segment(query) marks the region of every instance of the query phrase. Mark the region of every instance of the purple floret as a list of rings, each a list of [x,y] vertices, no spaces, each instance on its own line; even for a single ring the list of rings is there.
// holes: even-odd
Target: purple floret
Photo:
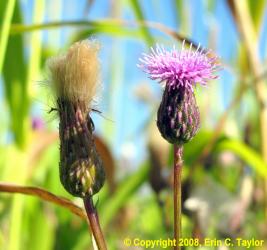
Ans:
[[[206,85],[208,81],[217,77],[214,73],[218,68],[218,58],[214,56],[213,57],[209,55],[210,51],[207,52],[202,49],[200,51],[200,46],[193,52],[191,43],[190,49],[184,49],[184,44],[183,42],[182,50],[178,51],[174,48],[170,51],[168,51],[162,46],[157,45],[155,49],[151,48],[151,54],[143,54],[143,58],[139,59],[141,63],[139,67],[143,69],[143,71],[149,74],[150,78],[154,80],[158,80],[165,83],[169,88],[176,88],[183,87],[188,88],[193,91],[193,88],[197,83],[204,86]]]

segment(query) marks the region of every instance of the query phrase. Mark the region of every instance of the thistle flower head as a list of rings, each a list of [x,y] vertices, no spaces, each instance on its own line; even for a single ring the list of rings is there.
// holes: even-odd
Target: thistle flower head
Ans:
[[[99,46],[95,41],[85,40],[76,43],[70,47],[66,54],[51,58],[48,62],[48,67],[50,71],[57,102],[57,109],[59,117],[60,156],[60,162],[59,166],[60,174],[60,179],[62,184],[68,192],[75,196],[82,197],[91,196],[98,192],[104,184],[105,176],[103,163],[96,149],[93,136],[93,122],[89,113],[90,109],[89,105],[96,93],[99,83],[99,65],[98,54]]]
[[[200,116],[199,111],[194,94],[194,87],[198,84],[205,86],[208,81],[217,77],[214,73],[218,68],[217,57],[208,55],[209,51],[207,52],[202,49],[200,51],[200,46],[194,51],[192,51],[192,43],[189,50],[184,49],[184,44],[183,42],[182,50],[178,51],[174,48],[170,51],[166,51],[163,46],[157,46],[156,49],[151,48],[152,54],[143,54],[143,58],[140,59],[141,63],[140,67],[149,75],[151,79],[158,80],[165,83],[165,87],[161,103],[157,113],[157,125],[162,137],[172,144],[177,144],[181,145],[191,140],[196,134],[200,126]]]
[[[184,48],[184,44],[183,42],[182,50],[178,51],[174,48],[170,51],[168,51],[162,46],[157,45],[155,49],[151,47],[151,54],[143,54],[143,58],[139,59],[141,63],[139,67],[143,69],[143,71],[149,74],[150,78],[154,80],[158,80],[165,83],[168,88],[176,88],[183,87],[188,88],[193,91],[193,88],[197,83],[205,86],[209,80],[213,79],[217,77],[214,73],[218,67],[217,61],[217,57],[212,57],[208,55],[210,51],[206,52],[198,46],[197,50],[195,51],[192,50],[192,43],[189,50]]]

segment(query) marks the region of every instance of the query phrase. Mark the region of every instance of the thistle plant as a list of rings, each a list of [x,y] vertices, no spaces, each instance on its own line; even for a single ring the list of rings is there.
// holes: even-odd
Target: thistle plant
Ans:
[[[55,96],[59,121],[60,153],[60,165],[59,163],[60,180],[65,189],[74,196],[81,197],[83,200],[93,235],[99,250],[107,249],[100,226],[96,210],[94,206],[92,196],[98,192],[104,184],[105,176],[103,165],[100,157],[97,152],[93,137],[94,124],[90,116],[91,106],[93,100],[99,87],[99,71],[100,67],[98,57],[99,46],[95,41],[86,40],[73,44],[66,53],[49,59],[47,63],[51,76],[52,85]]]
[[[211,56],[208,51],[200,50],[200,46],[193,52],[191,43],[190,49],[185,49],[183,41],[182,50],[178,52],[174,47],[171,51],[167,51],[164,47],[157,46],[155,49],[151,48],[151,54],[144,54],[140,60],[141,64],[137,65],[148,74],[151,79],[158,80],[163,83],[164,91],[163,96],[157,114],[157,125],[162,137],[175,146],[174,147],[173,189],[174,201],[174,238],[176,242],[174,249],[180,249],[179,240],[181,237],[181,183],[182,165],[183,145],[192,139],[198,131],[200,126],[200,115],[194,93],[196,85],[206,86],[208,81],[216,78],[215,73],[218,69],[217,56]]]

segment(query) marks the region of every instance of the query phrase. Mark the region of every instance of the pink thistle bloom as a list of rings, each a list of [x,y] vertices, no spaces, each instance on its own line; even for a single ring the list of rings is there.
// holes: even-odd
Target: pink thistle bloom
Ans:
[[[174,48],[170,51],[168,51],[162,46],[157,45],[155,49],[151,48],[151,54],[143,54],[143,58],[139,59],[141,63],[139,67],[143,69],[143,71],[149,74],[150,78],[154,80],[158,80],[161,82],[165,82],[165,85],[170,89],[184,87],[193,91],[193,88],[197,83],[203,86],[206,86],[208,81],[217,77],[214,73],[218,70],[219,66],[217,62],[218,62],[218,58],[215,56],[212,57],[207,55],[211,52],[209,51],[204,51],[204,49],[200,49],[200,44],[195,52],[192,49],[192,44],[190,45],[190,49],[185,49],[183,41],[182,51],[178,51]]]

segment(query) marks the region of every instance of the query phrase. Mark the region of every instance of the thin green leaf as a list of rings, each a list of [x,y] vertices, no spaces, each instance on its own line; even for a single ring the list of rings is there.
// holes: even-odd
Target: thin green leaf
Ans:
[[[114,21],[108,20],[100,20],[98,21],[73,21],[59,22],[55,22],[40,24],[31,25],[17,24],[13,24],[11,28],[11,34],[14,34],[13,35],[22,33],[35,31],[38,30],[48,29],[61,28],[65,26],[79,26],[84,27],[84,29],[88,32],[92,34],[97,33],[105,33],[118,36],[122,36],[141,37],[141,35],[139,31],[133,30],[133,28],[126,28],[122,26],[125,25],[121,22],[113,20]]]
[[[208,11],[213,12],[215,9],[216,5],[216,1],[212,0],[208,0],[207,3],[207,5]]]
[[[145,21],[145,18],[141,7],[138,0],[130,0],[129,3],[132,8],[137,20],[142,22]],[[148,46],[152,46],[154,43],[154,41],[153,36],[152,36],[147,28],[147,27],[144,26],[140,27],[140,28],[146,41],[148,45]]]
[[[183,13],[184,7],[184,1],[182,0],[176,0],[174,1],[176,9],[175,13],[176,15],[177,23],[181,23],[183,18],[184,12]]]
[[[21,197],[14,197],[12,203],[10,218],[10,226],[8,248],[8,250],[18,250],[20,249],[21,239],[22,237],[21,232],[22,216],[22,212],[24,204],[24,200],[23,197],[19,196]]]
[[[7,1],[0,1],[0,72],[1,74],[6,51],[10,28],[12,18],[15,6],[15,0],[9,0]]]
[[[11,129],[14,135],[15,140],[18,146],[23,147],[25,141],[26,113],[27,115],[28,105],[27,87],[26,78],[26,67],[23,50],[24,49],[22,35],[18,35],[16,36],[10,36],[8,42],[6,53],[6,58],[3,67],[3,75],[5,92],[5,96],[10,112],[11,117],[10,120],[11,125]],[[19,6],[17,2],[15,6],[14,15],[12,21],[18,23],[22,21],[21,14]]]
[[[51,216],[45,207],[42,206],[40,202],[34,202],[34,205],[35,209],[34,213],[29,216],[28,217],[28,223],[23,222],[26,227],[24,227],[28,234],[28,239],[27,243],[28,243],[25,248],[27,248],[27,250],[49,250],[53,249],[54,241],[55,236],[56,238],[55,226],[56,226],[53,220],[51,220]],[[29,199],[27,199],[27,203],[30,203]]]
[[[184,34],[190,34],[191,30],[190,25],[190,18],[189,14],[188,1],[187,2],[182,0],[175,0],[175,5],[176,9],[175,14],[176,12],[176,18],[177,22],[179,25],[179,32],[183,33]]]
[[[213,133],[209,131],[200,131],[190,142],[184,145],[184,158],[185,164],[189,166],[195,162],[197,160],[204,149],[210,141],[213,135]]]
[[[219,152],[222,151],[228,150],[232,152],[242,160],[250,167],[255,170],[256,173],[262,177],[267,177],[267,165],[263,160],[259,153],[257,152],[253,149],[242,142],[237,140],[231,139],[226,139],[219,142],[216,146],[215,151]]]
[[[185,165],[190,166],[195,163],[195,162],[199,157],[207,145],[208,144],[209,144],[213,134],[211,131],[207,131],[201,130],[192,140],[184,145],[184,153],[183,157],[184,163]],[[170,153],[168,162],[169,166],[172,166],[173,162],[173,150],[170,150]]]
[[[140,187],[147,179],[149,168],[147,164],[143,166],[134,174],[125,179],[117,188],[117,192],[108,199],[105,203],[101,205],[99,212],[101,220],[101,226],[106,227],[111,220],[115,216],[117,212],[129,199]]]
[[[41,56],[42,36],[42,31],[38,31],[40,32],[31,33],[29,43],[30,51],[30,55],[28,63],[27,81],[27,85],[29,89],[33,89],[32,88],[31,86],[33,81],[35,81],[37,76],[38,76],[40,67],[41,60]],[[33,16],[33,23],[37,22],[42,22],[44,15],[45,4],[44,0],[40,0],[35,2],[35,6]]]
[[[130,21],[119,19],[101,19],[103,20],[91,21],[84,20],[80,21],[68,21],[54,22],[39,24],[31,25],[13,24],[11,28],[11,34],[14,35],[32,31],[39,30],[61,28],[66,26],[70,26],[83,27],[87,29],[90,28],[99,30],[99,28],[104,31],[108,31],[112,35],[112,30],[121,29],[126,28],[124,27],[129,27],[129,33],[135,27],[143,27],[155,29],[176,40],[181,42],[185,40],[185,44],[189,46],[192,44],[193,48],[197,49],[198,45],[188,38],[172,29],[160,23],[148,21]],[[118,32],[115,33],[118,34]]]
[[[263,18],[265,11],[266,4],[266,0],[256,0],[258,1],[253,0],[249,0],[248,3],[252,20],[254,24],[256,31],[259,33],[261,26]]]
[[[133,39],[137,39],[141,40],[142,39],[142,35],[139,30],[135,30],[127,28],[121,27],[108,27],[102,26],[104,27],[99,27],[87,29],[83,30],[79,32],[76,32],[74,36],[71,40],[72,42],[81,40],[89,37],[93,35],[100,34],[106,34],[119,37],[125,37]]]

